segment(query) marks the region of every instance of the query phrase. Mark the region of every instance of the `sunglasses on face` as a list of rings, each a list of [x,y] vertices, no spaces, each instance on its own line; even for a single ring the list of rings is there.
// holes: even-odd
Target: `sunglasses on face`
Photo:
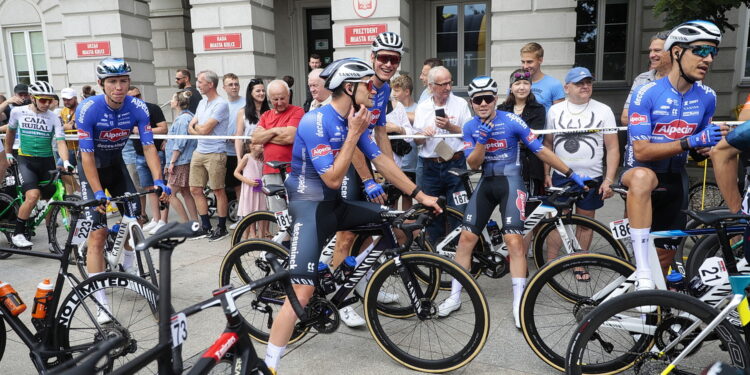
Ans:
[[[476,105],[480,105],[484,103],[490,104],[494,102],[496,96],[492,95],[480,95],[472,97],[472,102]]]
[[[179,81],[178,82],[184,79],[186,77],[177,77],[176,76],[175,81]]]
[[[344,82],[357,83],[365,83],[367,88],[368,92],[373,90],[374,88],[374,82],[371,80],[347,80]]]
[[[35,96],[33,97],[41,104],[48,104],[52,102],[53,100],[52,98]]]
[[[684,47],[690,50],[695,55],[705,59],[709,54],[713,58],[717,56],[719,51],[718,47],[710,45],[688,45]]]
[[[399,65],[401,60],[401,57],[396,55],[376,55],[376,60],[381,63],[384,64],[391,63],[391,65]]]

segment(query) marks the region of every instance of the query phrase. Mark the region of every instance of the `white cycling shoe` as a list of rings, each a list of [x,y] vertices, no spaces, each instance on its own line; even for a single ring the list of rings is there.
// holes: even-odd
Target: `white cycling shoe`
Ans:
[[[438,317],[445,317],[449,316],[453,312],[459,310],[461,306],[461,300],[455,300],[452,298],[448,298],[438,306]]]
[[[19,234],[14,235],[11,239],[13,245],[19,248],[29,248],[33,246],[33,243],[31,242],[27,239],[26,238],[24,234],[19,233]]]
[[[513,315],[516,328],[521,329],[520,316],[520,300],[517,304],[514,300],[513,307]]]
[[[109,312],[109,308],[107,305],[103,305],[102,304],[103,308],[97,307],[97,314],[96,319],[99,324],[107,324],[112,322],[112,319],[108,313]]]
[[[149,233],[152,229],[158,225],[158,221],[152,219],[151,221],[142,227],[143,232],[145,233]]]
[[[341,319],[347,327],[353,328],[357,327],[364,326],[366,322],[350,305],[339,310],[339,314]]]
[[[635,291],[651,290],[655,289],[655,285],[653,281],[649,278],[639,278],[635,281],[634,288]],[[656,306],[650,305],[645,306],[640,306],[635,309],[641,313],[651,313],[656,310]]]

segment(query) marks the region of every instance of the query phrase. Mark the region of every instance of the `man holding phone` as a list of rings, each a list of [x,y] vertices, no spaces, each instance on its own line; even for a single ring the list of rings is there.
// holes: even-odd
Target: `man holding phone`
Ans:
[[[414,139],[419,146],[419,156],[423,164],[423,172],[420,186],[425,193],[432,196],[446,196],[449,205],[463,211],[468,200],[460,179],[448,172],[452,168],[466,168],[466,161],[463,151],[464,145],[460,137],[447,138],[441,136],[452,134],[462,134],[463,125],[472,118],[468,105],[466,101],[452,94],[452,76],[449,70],[442,66],[438,66],[430,69],[428,76],[428,84],[432,94],[431,98],[418,104],[415,112],[414,129],[421,134],[430,138]],[[435,220],[427,230],[428,235],[431,241],[435,241],[442,236],[445,225],[445,214]],[[449,223],[451,229],[461,223]]]

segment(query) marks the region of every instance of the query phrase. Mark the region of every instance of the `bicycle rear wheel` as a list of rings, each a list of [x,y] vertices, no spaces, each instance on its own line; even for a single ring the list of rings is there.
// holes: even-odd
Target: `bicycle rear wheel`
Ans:
[[[713,207],[718,207],[724,205],[724,201],[717,184],[712,182],[707,182],[704,189],[703,182],[693,184],[689,189],[689,206],[691,210],[700,211]]]
[[[621,259],[601,254],[586,254],[578,253],[555,259],[541,268],[529,281],[521,300],[520,310],[521,328],[526,341],[536,355],[548,364],[560,371],[564,371],[564,357],[568,341],[578,323],[586,313],[594,308],[600,302],[591,298],[594,294],[609,286],[618,285],[634,272],[635,267]],[[586,270],[589,275],[589,282],[576,281],[575,270]]]
[[[570,340],[565,363],[567,374],[591,374],[618,373],[632,368],[632,373],[661,373],[700,332],[718,315],[718,311],[696,299],[684,294],[665,291],[651,290],[625,294],[601,304],[583,319]],[[736,368],[747,369],[750,364],[750,352],[738,330],[726,320],[722,320],[712,333],[674,368],[671,373],[684,374],[699,373],[711,364],[718,361],[730,364]],[[646,306],[657,306],[652,313],[639,312]],[[700,325],[691,334],[685,331],[696,322]],[[676,346],[667,350],[667,346],[674,341]]]
[[[265,239],[269,240],[275,237],[279,232],[279,228],[274,213],[270,211],[256,211],[240,219],[231,237],[231,246],[234,246],[241,242],[254,238]]]
[[[267,276],[273,272],[271,266],[265,258],[265,254],[273,254],[281,261],[284,267],[288,267],[288,251],[280,245],[268,240],[252,239],[240,243],[230,249],[224,258],[220,267],[220,287],[231,284],[235,286],[244,285]],[[280,283],[273,283],[250,293],[244,298],[238,299],[235,304],[249,325],[250,335],[255,340],[265,344],[268,340],[272,323],[282,306],[286,298],[285,290]],[[289,342],[290,344],[302,338],[310,329],[301,330],[295,329]]]
[[[396,258],[390,259],[376,269],[368,285],[364,300],[365,319],[372,336],[378,344],[392,359],[413,370],[437,373],[454,370],[466,365],[481,351],[486,342],[490,323],[487,302],[481,290],[472,277],[460,266],[454,262],[438,255],[424,252],[410,252],[402,254],[399,258],[401,266],[405,267],[411,277],[408,287],[399,272],[400,266],[396,264]],[[422,308],[419,315],[412,314],[408,317],[402,316],[394,318],[380,313],[377,298],[379,291],[392,285],[395,279],[400,280],[403,295],[408,295],[407,290],[421,289],[426,297],[421,300]],[[436,282],[431,286],[418,282],[414,270],[418,268],[432,271],[438,276],[444,272],[464,286],[459,297],[461,304],[460,309],[445,317],[438,317],[438,306],[450,296],[450,291],[440,292],[437,296],[429,298],[430,288],[437,289]],[[414,312],[414,308],[409,302],[407,306]]]

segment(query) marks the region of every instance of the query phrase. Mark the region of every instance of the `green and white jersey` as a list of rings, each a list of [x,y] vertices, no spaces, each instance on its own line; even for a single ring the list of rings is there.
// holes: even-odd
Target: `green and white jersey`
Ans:
[[[9,127],[17,132],[20,142],[19,155],[38,157],[53,157],[52,141],[65,140],[63,127],[60,118],[51,111],[47,111],[43,113],[37,113],[30,109],[31,105],[16,107],[12,109],[9,121]]]

